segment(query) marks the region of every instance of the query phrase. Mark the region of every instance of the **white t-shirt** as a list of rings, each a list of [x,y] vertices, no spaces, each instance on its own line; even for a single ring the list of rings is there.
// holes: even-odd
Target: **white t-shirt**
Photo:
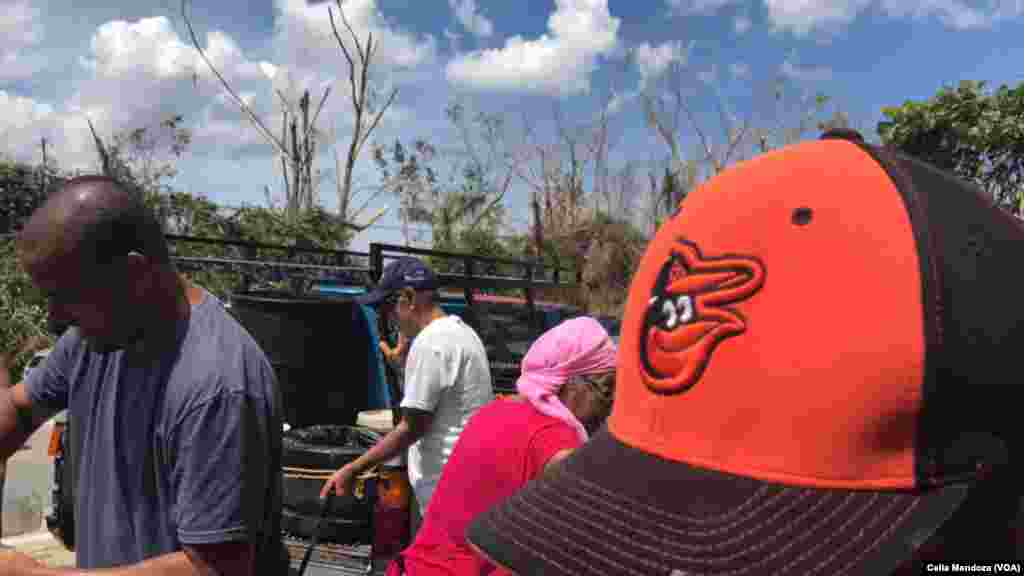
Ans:
[[[409,478],[421,508],[425,512],[430,498],[458,438],[469,419],[479,408],[493,400],[494,396],[489,365],[484,345],[477,333],[457,316],[450,315],[433,320],[415,337],[409,350],[405,366],[404,394],[401,407],[433,412],[432,424],[424,436],[409,448],[408,459]]]

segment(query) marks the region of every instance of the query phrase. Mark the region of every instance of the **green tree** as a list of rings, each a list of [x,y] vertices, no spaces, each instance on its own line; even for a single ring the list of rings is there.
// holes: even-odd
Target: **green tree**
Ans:
[[[585,259],[587,263],[581,278],[583,292],[587,295],[586,304],[588,312],[592,314],[621,316],[631,281],[647,243],[644,233],[626,216],[597,212],[588,225],[589,232],[585,247]]]
[[[1012,88],[1004,85],[994,90],[987,89],[985,82],[964,81],[955,87],[944,87],[926,101],[906,101],[902,106],[883,108],[884,119],[878,123],[878,131],[883,143],[977,184],[991,195],[995,204],[1017,215],[1024,213],[1024,181],[1024,83]]]
[[[15,239],[13,235],[0,236],[0,317],[5,318],[0,324],[0,355],[5,357],[0,363],[8,365],[12,372],[12,379],[16,382],[32,353],[51,340],[46,331],[47,309],[46,298],[32,283],[29,277],[20,266],[16,257]]]
[[[52,171],[20,163],[0,161],[0,235],[10,234],[19,229],[31,214],[45,199],[48,186],[56,176]]]
[[[0,161],[0,315],[4,320],[0,325],[0,355],[4,356],[1,362],[11,368],[13,377],[17,380],[26,362],[34,351],[49,343],[49,336],[46,331],[46,297],[33,286],[27,274],[20,267],[16,257],[15,232],[20,229],[36,208],[45,200],[48,187],[57,176],[52,168]]]

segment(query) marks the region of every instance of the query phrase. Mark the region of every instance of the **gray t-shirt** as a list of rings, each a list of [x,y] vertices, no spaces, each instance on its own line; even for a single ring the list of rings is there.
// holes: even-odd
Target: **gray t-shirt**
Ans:
[[[278,387],[271,365],[255,341],[212,295],[205,294],[203,301],[193,307],[189,322],[179,324],[177,351],[156,361],[143,361],[124,351],[103,354],[92,351],[73,327],[62,336],[45,362],[31,373],[25,385],[33,402],[58,410],[69,409],[73,475],[77,476],[75,513],[77,566],[88,569],[127,565],[181,550],[184,545],[248,541],[258,546],[257,567],[278,566],[281,559],[280,524],[281,496],[280,464],[282,423]]]

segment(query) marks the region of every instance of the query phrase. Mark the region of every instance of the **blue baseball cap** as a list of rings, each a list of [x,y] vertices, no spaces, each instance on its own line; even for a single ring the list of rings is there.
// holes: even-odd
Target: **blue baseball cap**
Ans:
[[[416,291],[426,291],[438,289],[440,285],[437,277],[430,267],[420,260],[412,257],[402,257],[388,264],[384,269],[378,286],[373,290],[357,299],[359,303],[371,306],[379,305],[391,296],[403,288],[411,288]]]

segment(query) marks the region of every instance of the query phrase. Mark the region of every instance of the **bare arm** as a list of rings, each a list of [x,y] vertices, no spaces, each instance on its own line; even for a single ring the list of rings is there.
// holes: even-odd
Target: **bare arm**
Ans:
[[[21,572],[26,576],[70,576],[74,575],[141,576],[252,576],[256,574],[253,550],[252,546],[246,543],[224,543],[208,545],[186,547],[184,551],[156,557],[134,565],[108,569],[84,570],[73,568],[59,568],[40,566]]]
[[[24,383],[19,383],[12,387],[0,386],[0,460],[5,461],[24,445],[33,432],[56,413],[39,407],[34,407]],[[5,369],[0,374],[0,380],[7,378]]]
[[[403,409],[403,417],[397,426],[363,455],[339,469],[332,476],[322,487],[320,497],[325,498],[332,492],[339,495],[347,493],[351,488],[351,484],[357,475],[374,466],[393,458],[424,435],[429,428],[433,417],[432,413],[420,410],[410,409]]]
[[[361,472],[398,455],[404,450],[424,436],[429,428],[433,417],[433,413],[412,409],[403,409],[403,415],[399,424],[372,448],[354,461],[350,465],[357,473]]]
[[[564,449],[557,452],[549,459],[544,468],[544,474],[551,474],[556,469],[557,465],[571,455],[573,451],[572,449]]]

